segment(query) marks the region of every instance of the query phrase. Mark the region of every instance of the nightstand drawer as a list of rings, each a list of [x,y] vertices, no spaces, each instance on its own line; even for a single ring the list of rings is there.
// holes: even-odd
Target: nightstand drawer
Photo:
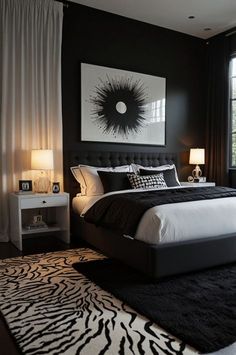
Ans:
[[[51,196],[53,197],[47,196],[43,196],[30,198],[25,198],[21,199],[21,208],[24,209],[40,208],[49,207],[65,206],[69,203],[68,202],[66,194],[65,196]]]

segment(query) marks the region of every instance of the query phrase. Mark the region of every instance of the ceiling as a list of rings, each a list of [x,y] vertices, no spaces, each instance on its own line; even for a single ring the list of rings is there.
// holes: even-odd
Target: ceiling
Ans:
[[[98,9],[141,21],[181,32],[201,38],[206,39],[236,26],[236,0],[71,0],[71,1]],[[196,16],[192,19],[187,18],[190,16]],[[211,30],[203,30],[207,28]]]

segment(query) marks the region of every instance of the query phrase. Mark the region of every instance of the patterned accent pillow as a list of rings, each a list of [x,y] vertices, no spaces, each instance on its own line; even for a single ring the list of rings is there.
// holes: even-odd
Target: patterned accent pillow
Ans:
[[[177,173],[175,167],[174,167],[170,169],[161,170],[163,171],[157,170],[153,170],[141,169],[140,168],[139,173],[141,176],[152,175],[163,173],[164,178],[166,183],[168,187],[171,187],[180,186],[179,179],[178,181]]]
[[[153,188],[167,188],[166,182],[165,182],[164,178],[163,173],[158,173],[160,174],[142,176],[134,174],[127,174],[127,176],[133,189],[144,188],[148,189]]]

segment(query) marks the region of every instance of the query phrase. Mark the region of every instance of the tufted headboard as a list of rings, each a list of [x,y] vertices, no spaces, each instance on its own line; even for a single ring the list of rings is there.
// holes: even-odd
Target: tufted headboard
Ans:
[[[176,153],[171,153],[143,152],[110,152],[98,151],[80,152],[70,152],[65,165],[65,191],[69,192],[72,199],[79,191],[79,186],[70,172],[70,167],[75,166],[81,164],[90,165],[98,167],[115,166],[124,165],[134,163],[139,164],[145,166],[158,166],[168,164],[175,164],[178,168],[178,158]]]

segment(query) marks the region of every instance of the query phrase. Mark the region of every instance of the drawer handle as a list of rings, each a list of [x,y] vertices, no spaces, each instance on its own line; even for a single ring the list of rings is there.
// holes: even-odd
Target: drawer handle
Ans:
[[[47,202],[44,200],[41,202],[44,204]]]

